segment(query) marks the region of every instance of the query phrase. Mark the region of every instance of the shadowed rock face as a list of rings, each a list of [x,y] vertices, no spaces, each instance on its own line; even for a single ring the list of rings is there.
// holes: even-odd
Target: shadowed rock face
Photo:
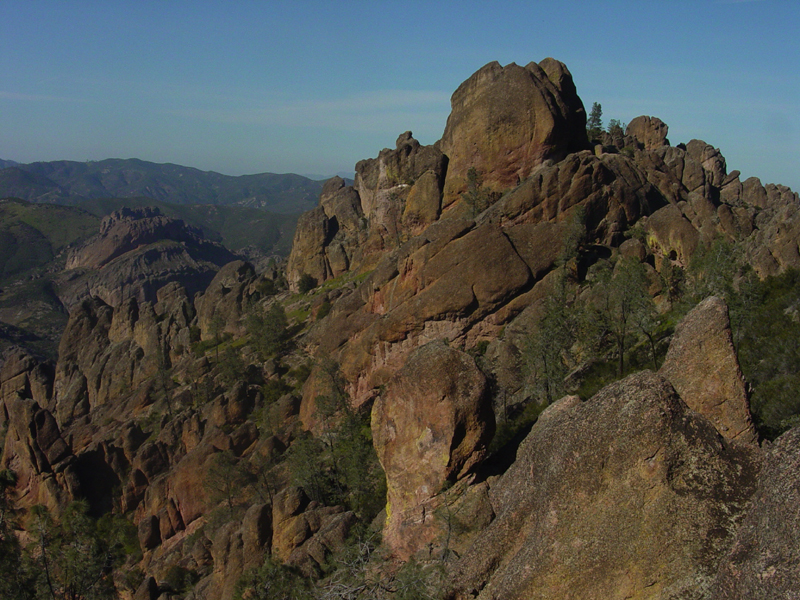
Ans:
[[[609,386],[584,404],[576,397],[565,398],[546,410],[518,450],[516,463],[491,487],[491,498],[497,517],[455,566],[453,574],[454,598],[493,600],[561,598],[705,598],[720,559],[725,554],[755,486],[759,450],[750,446],[725,444],[708,421],[687,408],[664,378],[646,371]]]
[[[489,63],[464,82],[453,95],[451,100],[452,110],[439,146],[449,160],[442,205],[446,207],[453,203],[466,188],[468,170],[473,167],[482,174],[487,190],[502,191],[527,178],[536,166],[548,159],[561,160],[569,153],[585,148],[587,144],[585,110],[576,92],[571,74],[563,63],[547,57],[538,64],[531,62],[523,68],[513,63],[503,67],[497,62]]]
[[[800,581],[800,476],[800,428],[795,428],[782,436],[766,450],[763,467],[759,478],[758,489],[752,501],[752,506],[741,525],[729,554],[723,563],[711,597],[720,600],[769,600],[777,598],[791,599],[800,597],[798,585]]]

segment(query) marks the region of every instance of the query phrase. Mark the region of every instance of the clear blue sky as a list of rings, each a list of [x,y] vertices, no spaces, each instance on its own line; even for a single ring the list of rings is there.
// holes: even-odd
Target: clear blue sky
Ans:
[[[700,138],[722,149],[730,169],[800,189],[800,41],[800,1],[778,0],[443,2],[354,2],[158,1],[0,0],[0,157],[23,162],[60,159],[95,160],[112,157],[176,163],[229,174],[268,172],[330,173],[353,169],[354,163],[393,145],[398,134],[410,129],[422,143],[433,143],[442,135],[453,90],[473,72],[489,61],[526,63],[552,56],[568,64],[587,109],[595,100],[603,105],[604,117],[626,121],[642,113],[657,116],[669,124],[672,144]]]

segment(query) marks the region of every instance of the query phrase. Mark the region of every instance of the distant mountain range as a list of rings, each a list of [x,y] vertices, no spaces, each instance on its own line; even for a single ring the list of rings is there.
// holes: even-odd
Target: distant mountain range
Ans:
[[[232,176],[171,164],[160,164],[134,159],[108,159],[94,162],[58,161],[19,164],[9,160],[0,160],[0,197],[17,197],[31,202],[70,205],[75,205],[91,199],[144,197],[179,205],[193,204],[234,205],[263,209],[286,214],[304,212],[315,207],[324,181],[316,181],[299,175],[265,173],[252,175]]]

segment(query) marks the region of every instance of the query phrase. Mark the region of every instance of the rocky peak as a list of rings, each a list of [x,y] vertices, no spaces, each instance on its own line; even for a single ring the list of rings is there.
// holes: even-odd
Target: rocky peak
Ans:
[[[198,228],[189,226],[182,220],[164,216],[157,207],[139,207],[137,208],[124,208],[107,216],[102,220],[99,234],[81,247],[71,252],[66,265],[66,269],[85,268],[95,269],[100,268],[119,256],[137,248],[165,239],[176,241],[192,241],[205,239],[202,233]]]
[[[220,267],[237,258],[221,244],[207,240],[201,230],[186,223],[182,220],[163,215],[157,207],[122,208],[102,219],[99,233],[68,253],[66,264],[66,270],[57,277],[58,297],[67,309],[71,309],[91,296],[102,298],[105,303],[116,306],[131,297],[141,301],[157,302],[156,292],[169,282],[177,282],[186,288],[191,295],[204,289]]]
[[[536,166],[549,159],[561,160],[569,153],[582,149],[588,145],[585,131],[586,115],[583,105],[575,90],[571,75],[564,64],[549,58],[538,64],[532,62],[524,67],[512,63],[503,68],[497,61],[487,64],[462,84],[453,95],[451,101],[452,109],[439,147],[450,160],[444,188],[443,207],[451,206],[467,188],[467,172],[473,167],[483,175],[483,183],[488,190],[503,191],[528,177]]]
[[[625,131],[629,144],[645,150],[655,150],[665,145],[669,145],[669,140],[667,139],[668,129],[668,125],[656,117],[646,116],[639,116],[630,121]]]
[[[750,414],[746,387],[734,348],[727,306],[723,300],[712,296],[697,305],[682,321],[677,328],[660,373],[667,378],[684,401],[694,410],[706,416],[724,437],[750,443],[756,443],[757,438]]]

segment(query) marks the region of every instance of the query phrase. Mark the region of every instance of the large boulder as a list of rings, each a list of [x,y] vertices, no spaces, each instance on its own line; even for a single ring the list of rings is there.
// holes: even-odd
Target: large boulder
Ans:
[[[531,62],[523,68],[513,63],[503,67],[497,61],[487,64],[458,87],[451,99],[452,110],[440,143],[441,150],[450,159],[444,187],[443,207],[449,206],[466,190],[468,169],[474,168],[483,175],[483,184],[487,190],[498,192],[512,187],[529,176],[535,167],[548,159],[561,160],[569,153],[587,147],[586,116],[582,102],[577,95],[571,74],[564,64],[551,58],[546,58],[538,64]]]
[[[763,467],[759,477],[758,489],[752,500],[752,506],[741,524],[730,552],[722,564],[712,597],[718,600],[769,600],[779,598],[797,598],[800,587],[800,428],[795,428],[782,436],[766,450]]]
[[[635,145],[646,150],[653,150],[665,145],[669,145],[667,138],[668,128],[667,124],[655,117],[645,116],[640,116],[631,120],[626,129],[626,135],[631,138]]]
[[[757,438],[750,414],[746,386],[734,348],[727,306],[721,298],[711,296],[697,305],[679,324],[670,345],[660,373],[668,379],[680,396],[689,407],[706,416],[725,438],[756,444]]]
[[[424,503],[441,491],[445,485],[462,477],[479,462],[494,431],[494,418],[487,392],[487,381],[470,356],[441,342],[434,342],[416,350],[388,385],[386,395],[377,399],[373,407],[372,422],[374,444],[387,478],[387,519],[384,531],[384,540],[398,555],[406,558],[429,541],[435,530],[425,519]]]
[[[197,324],[200,329],[201,340],[211,340],[217,335],[228,333],[239,335],[244,335],[246,330],[241,322],[245,310],[246,300],[251,293],[256,276],[253,266],[248,262],[237,260],[229,263],[219,270],[204,293],[195,300],[195,304],[197,312]]]
[[[452,569],[453,597],[502,600],[558,598],[637,598],[670,599],[707,597],[719,562],[727,552],[754,488],[759,461],[757,447],[726,444],[707,420],[687,407],[664,378],[650,372],[641,372],[609,386],[585,403],[571,396],[546,409],[516,453],[516,461],[491,488],[492,505],[498,515]]]

